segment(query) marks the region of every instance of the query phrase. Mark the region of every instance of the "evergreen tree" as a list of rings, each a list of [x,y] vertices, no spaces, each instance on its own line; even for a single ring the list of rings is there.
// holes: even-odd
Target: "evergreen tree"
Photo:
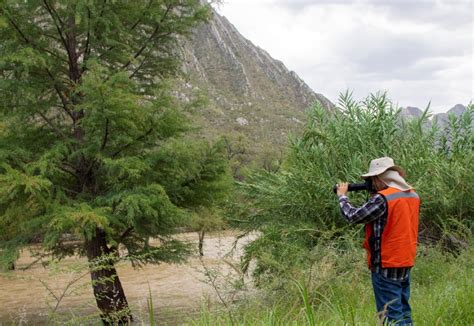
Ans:
[[[0,256],[7,265],[17,258],[19,249],[35,240],[40,240],[46,252],[57,258],[79,254],[88,258],[95,297],[104,321],[114,318],[123,321],[131,318],[126,298],[115,269],[119,247],[124,247],[128,258],[135,264],[181,261],[189,250],[185,244],[170,237],[175,227],[187,223],[192,210],[202,206],[211,207],[225,192],[229,183],[224,147],[220,144],[212,146],[182,136],[190,128],[175,99],[170,96],[169,80],[179,72],[178,39],[189,32],[192,27],[208,18],[210,10],[198,0],[167,0],[145,1],[31,0],[31,1],[0,1],[0,110]],[[65,241],[72,235],[82,240],[80,245]],[[160,241],[155,247],[148,240],[152,237]]]

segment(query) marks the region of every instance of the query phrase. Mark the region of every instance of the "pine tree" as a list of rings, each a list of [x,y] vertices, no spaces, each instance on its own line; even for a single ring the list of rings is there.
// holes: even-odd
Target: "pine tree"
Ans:
[[[127,301],[115,268],[119,247],[126,248],[127,257],[135,264],[182,261],[189,251],[187,245],[170,237],[176,227],[188,223],[192,208],[213,206],[230,185],[223,144],[209,145],[183,136],[190,126],[170,92],[169,81],[180,72],[178,40],[189,32],[192,27],[208,18],[210,10],[198,0],[168,0],[146,1],[31,0],[31,1],[0,1],[0,110],[0,257],[8,264],[18,257],[18,250],[33,241],[41,241],[45,252],[59,259],[72,254],[88,257],[94,294],[104,320],[126,321],[130,316]],[[66,241],[71,235],[82,240],[80,245]],[[149,242],[152,237],[160,241],[155,247]]]

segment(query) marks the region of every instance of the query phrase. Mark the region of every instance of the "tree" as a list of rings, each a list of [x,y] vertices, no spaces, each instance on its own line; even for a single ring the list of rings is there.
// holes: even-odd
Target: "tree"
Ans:
[[[176,101],[170,94],[169,80],[179,73],[180,64],[177,48],[179,37],[187,34],[193,26],[206,20],[211,10],[197,0],[171,0],[143,1],[32,0],[32,1],[0,1],[0,105],[2,121],[0,127],[0,255],[3,260],[11,259],[20,248],[34,240],[41,240],[45,251],[57,258],[78,254],[88,257],[94,294],[104,322],[112,320],[124,321],[130,318],[127,301],[115,268],[119,246],[123,246],[133,264],[154,263],[183,260],[189,250],[185,244],[173,239],[171,235],[176,226],[188,223],[193,207],[213,204],[214,193],[223,194],[228,185],[228,172],[223,147],[218,144],[211,146],[181,136],[190,128]],[[176,152],[194,153],[177,163],[173,158]],[[82,240],[81,246],[65,241],[70,234]],[[160,242],[154,246],[149,240],[153,237]]]

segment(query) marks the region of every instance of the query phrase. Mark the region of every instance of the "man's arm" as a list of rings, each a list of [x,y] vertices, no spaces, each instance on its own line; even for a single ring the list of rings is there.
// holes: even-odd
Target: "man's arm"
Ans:
[[[346,195],[339,196],[339,202],[341,210],[341,213],[348,223],[354,224],[359,223],[367,224],[383,216],[386,210],[386,206],[385,201],[382,195],[376,194],[367,201],[363,206],[359,207],[353,207],[349,201],[349,199]]]
[[[339,202],[341,210],[341,213],[346,220],[351,224],[360,223],[366,224],[371,222],[383,216],[386,211],[387,207],[384,197],[380,194],[376,194],[369,199],[369,201],[362,206],[357,208],[351,205],[347,196],[348,190],[348,183],[342,183],[337,185],[337,194],[339,198]]]

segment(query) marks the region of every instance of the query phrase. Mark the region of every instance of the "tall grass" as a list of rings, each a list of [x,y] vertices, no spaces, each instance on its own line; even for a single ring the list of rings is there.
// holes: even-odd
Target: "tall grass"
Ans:
[[[304,310],[308,325],[313,326],[315,325],[315,315],[313,307],[310,301],[308,290],[306,286],[300,282],[296,281],[294,281],[295,286],[296,286],[303,301],[304,306]]]
[[[412,271],[412,303],[415,323],[425,325],[471,325],[474,321],[474,291],[470,291],[473,287],[473,246],[469,244],[474,224],[474,191],[474,174],[472,170],[474,160],[473,105],[459,118],[451,116],[449,126],[440,126],[429,121],[428,108],[419,119],[405,121],[400,118],[398,108],[382,93],[371,95],[358,103],[347,93],[340,96],[337,113],[330,116],[318,105],[310,110],[303,136],[291,139],[289,154],[278,172],[256,171],[240,186],[246,202],[238,207],[240,227],[249,230],[258,230],[261,236],[245,247],[244,268],[252,271],[263,296],[246,300],[234,307],[233,317],[242,325],[373,325],[379,323],[363,251],[359,246],[363,235],[360,227],[347,226],[340,214],[336,198],[332,191],[333,185],[339,181],[355,182],[361,180],[360,175],[366,172],[371,159],[388,155],[407,171],[407,179],[421,196],[420,246],[416,264]],[[368,198],[362,194],[350,194],[351,199],[354,204],[362,203]],[[228,324],[224,315],[218,315],[212,319],[220,324]],[[251,269],[250,261],[256,261],[256,266]]]
[[[313,277],[308,281],[308,271],[301,271],[298,282],[289,282],[285,292],[270,292],[264,288],[259,296],[251,296],[233,305],[233,321],[229,319],[226,312],[215,313],[203,311],[202,317],[186,322],[190,325],[380,325],[375,307],[369,274],[362,259],[351,263],[353,255],[360,259],[363,254],[360,248],[341,253],[333,248],[325,248],[322,254],[330,258],[313,265]],[[474,288],[474,250],[472,246],[457,256],[444,253],[437,247],[421,246],[417,265],[412,270],[411,299],[414,322],[418,325],[472,325],[474,321],[474,292],[470,289]]]
[[[281,282],[291,276],[293,269],[308,268],[312,261],[315,245],[333,242],[341,251],[355,244],[344,239],[360,236],[356,228],[348,227],[340,215],[336,198],[331,189],[335,183],[342,180],[352,182],[361,180],[360,175],[366,172],[370,161],[376,157],[389,156],[407,171],[407,181],[415,187],[421,198],[421,215],[420,240],[426,243],[442,243],[445,248],[456,250],[467,246],[474,224],[474,193],[472,189],[474,182],[472,167],[474,160],[473,105],[458,119],[451,117],[449,126],[443,128],[428,121],[428,109],[419,120],[403,121],[399,115],[399,111],[384,94],[371,95],[361,102],[356,101],[347,93],[340,96],[338,113],[330,116],[322,107],[316,106],[309,111],[307,124],[302,137],[291,139],[289,154],[279,172],[256,171],[240,186],[247,200],[241,212],[243,222],[240,227],[261,231],[261,237],[246,247],[246,266],[253,258],[258,262],[254,272],[259,282],[270,281]],[[355,204],[363,202],[367,198],[361,194],[351,194],[351,199]]]
[[[153,302],[153,297],[152,295],[150,286],[148,284],[148,289],[149,291],[147,301],[147,311],[149,318],[148,325],[153,326],[157,325],[156,324],[155,315],[155,310]]]

